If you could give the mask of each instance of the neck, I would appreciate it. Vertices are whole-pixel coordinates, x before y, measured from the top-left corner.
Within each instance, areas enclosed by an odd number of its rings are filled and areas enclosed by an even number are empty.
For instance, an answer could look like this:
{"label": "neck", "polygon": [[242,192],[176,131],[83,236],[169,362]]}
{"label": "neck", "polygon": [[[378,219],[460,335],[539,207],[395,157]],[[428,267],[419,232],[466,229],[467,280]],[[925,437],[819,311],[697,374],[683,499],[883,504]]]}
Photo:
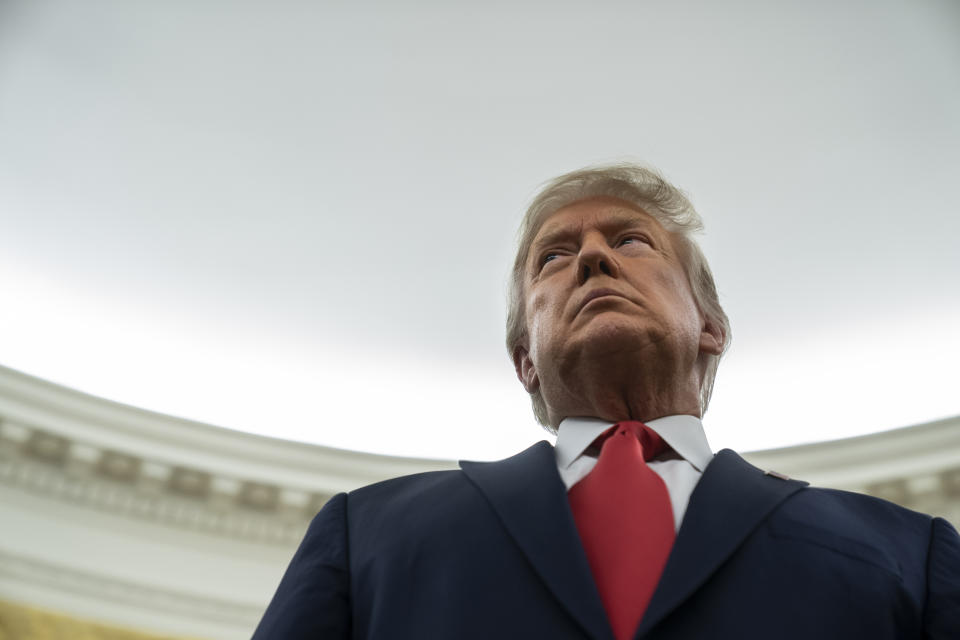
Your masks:
{"label": "neck", "polygon": [[626,420],[647,421],[669,415],[689,415],[700,416],[699,377],[692,373],[686,376],[674,375],[661,371],[643,375],[636,367],[629,376],[610,376],[611,370],[557,381],[555,385],[547,385],[543,389],[551,424],[556,427],[563,418],[575,416],[591,416],[614,422]]}
{"label": "neck", "polygon": [[632,393],[619,390],[603,389],[587,395],[582,402],[572,402],[555,408],[550,406],[550,421],[555,427],[565,418],[574,416],[599,418],[612,422],[631,420],[644,422],[670,415],[689,415],[700,417],[699,398],[687,399],[675,398],[668,395],[643,393]]}

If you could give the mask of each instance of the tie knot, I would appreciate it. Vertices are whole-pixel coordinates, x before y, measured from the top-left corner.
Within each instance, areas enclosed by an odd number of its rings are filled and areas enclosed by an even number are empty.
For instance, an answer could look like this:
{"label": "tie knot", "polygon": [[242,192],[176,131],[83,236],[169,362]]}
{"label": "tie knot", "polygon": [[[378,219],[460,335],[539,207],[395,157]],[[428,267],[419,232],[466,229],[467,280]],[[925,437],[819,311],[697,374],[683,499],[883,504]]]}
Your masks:
{"label": "tie knot", "polygon": [[633,437],[639,440],[643,453],[644,460],[649,461],[654,458],[668,448],[664,440],[648,426],[638,421],[623,421],[617,423],[602,436],[604,445],[613,437]]}

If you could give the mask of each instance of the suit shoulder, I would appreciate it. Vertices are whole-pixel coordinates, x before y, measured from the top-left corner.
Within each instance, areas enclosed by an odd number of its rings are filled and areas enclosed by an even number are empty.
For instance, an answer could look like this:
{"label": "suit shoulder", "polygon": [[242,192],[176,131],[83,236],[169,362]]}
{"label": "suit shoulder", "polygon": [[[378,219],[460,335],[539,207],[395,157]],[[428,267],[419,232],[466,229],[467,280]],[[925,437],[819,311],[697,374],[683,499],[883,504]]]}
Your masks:
{"label": "suit shoulder", "polygon": [[382,499],[400,500],[447,489],[464,481],[462,470],[457,469],[450,470],[428,471],[388,479],[364,486],[349,492],[348,496],[351,503],[374,501]]}
{"label": "suit shoulder", "polygon": [[376,504],[386,502],[397,504],[414,501],[421,503],[426,500],[435,500],[440,503],[479,498],[480,494],[469,476],[477,474],[479,469],[484,469],[483,473],[509,477],[519,469],[525,478],[530,469],[538,469],[546,465],[554,469],[553,448],[543,440],[521,452],[503,460],[491,462],[481,462],[461,461],[461,468],[424,472],[393,478],[362,487],[349,493],[350,505]]}
{"label": "suit shoulder", "polygon": [[807,487],[788,499],[771,519],[771,525],[781,532],[821,539],[846,540],[876,548],[894,549],[899,556],[902,552],[898,549],[906,549],[911,554],[925,550],[934,524],[931,516],[911,510],[886,500],[854,492],[827,488]]}
{"label": "suit shoulder", "polygon": [[868,522],[900,523],[906,526],[913,525],[928,529],[933,516],[907,508],[887,500],[861,493],[851,491],[811,486],[798,494],[799,501],[808,503],[811,509],[816,509],[824,514],[830,513],[843,514],[852,519]]}
{"label": "suit shoulder", "polygon": [[451,507],[473,501],[478,497],[477,492],[460,469],[425,472],[392,478],[356,489],[348,494],[348,519],[354,523],[385,522],[400,514],[423,513],[426,509],[435,512],[448,511]]}

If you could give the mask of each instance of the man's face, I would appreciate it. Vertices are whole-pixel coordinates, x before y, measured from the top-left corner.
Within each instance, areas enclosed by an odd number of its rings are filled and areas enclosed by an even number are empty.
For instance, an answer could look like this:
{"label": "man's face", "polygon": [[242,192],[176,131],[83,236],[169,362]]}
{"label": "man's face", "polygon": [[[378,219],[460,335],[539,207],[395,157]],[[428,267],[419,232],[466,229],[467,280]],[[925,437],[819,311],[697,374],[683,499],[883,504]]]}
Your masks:
{"label": "man's face", "polygon": [[518,374],[529,392],[540,388],[550,409],[565,405],[570,394],[575,394],[583,376],[629,376],[631,370],[657,373],[661,378],[696,377],[701,352],[719,352],[719,343],[705,328],[669,233],[651,216],[630,203],[611,198],[597,198],[571,204],[548,217],[536,235],[527,258],[525,276],[525,304],[528,344],[513,354]]}

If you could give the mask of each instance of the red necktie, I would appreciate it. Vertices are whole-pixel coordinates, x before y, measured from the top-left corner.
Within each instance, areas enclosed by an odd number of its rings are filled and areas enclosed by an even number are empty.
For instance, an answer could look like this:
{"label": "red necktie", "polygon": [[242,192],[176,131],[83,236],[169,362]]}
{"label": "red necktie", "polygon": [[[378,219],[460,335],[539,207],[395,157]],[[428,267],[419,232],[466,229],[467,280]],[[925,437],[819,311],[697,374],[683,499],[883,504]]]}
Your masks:
{"label": "red necktie", "polygon": [[630,421],[618,423],[599,438],[602,448],[597,464],[589,474],[569,490],[568,497],[582,543],[603,603],[617,640],[632,638],[660,578],[675,537],[673,512],[664,481],[645,464],[667,446],[662,439],[644,424]]}

